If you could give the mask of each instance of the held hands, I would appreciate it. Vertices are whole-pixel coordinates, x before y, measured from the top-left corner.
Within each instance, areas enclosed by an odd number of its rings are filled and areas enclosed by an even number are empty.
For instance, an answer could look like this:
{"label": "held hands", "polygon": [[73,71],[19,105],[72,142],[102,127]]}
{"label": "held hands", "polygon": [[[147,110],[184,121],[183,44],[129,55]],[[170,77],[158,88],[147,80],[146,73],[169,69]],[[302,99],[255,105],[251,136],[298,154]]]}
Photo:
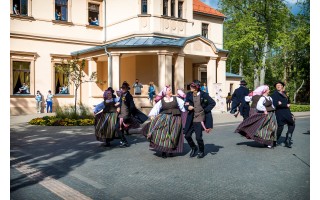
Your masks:
{"label": "held hands", "polygon": [[190,110],[190,111],[194,109],[194,107],[192,106],[190,106],[189,102],[185,102],[185,104],[183,105],[188,106],[188,110]]}

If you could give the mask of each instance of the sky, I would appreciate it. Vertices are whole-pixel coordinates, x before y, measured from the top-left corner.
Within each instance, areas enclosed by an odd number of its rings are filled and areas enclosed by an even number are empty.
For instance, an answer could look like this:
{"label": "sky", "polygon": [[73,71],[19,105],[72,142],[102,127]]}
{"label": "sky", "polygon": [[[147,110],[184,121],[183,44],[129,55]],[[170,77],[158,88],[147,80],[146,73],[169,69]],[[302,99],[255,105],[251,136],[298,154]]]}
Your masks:
{"label": "sky", "polygon": [[[299,6],[295,5],[297,2],[298,1],[305,1],[303,0],[285,0],[285,3],[286,1],[288,7],[290,7],[292,13],[296,15],[299,11],[300,10]],[[208,5],[209,5],[214,8],[219,9],[218,5],[219,1],[220,0],[200,0],[204,3]]]}

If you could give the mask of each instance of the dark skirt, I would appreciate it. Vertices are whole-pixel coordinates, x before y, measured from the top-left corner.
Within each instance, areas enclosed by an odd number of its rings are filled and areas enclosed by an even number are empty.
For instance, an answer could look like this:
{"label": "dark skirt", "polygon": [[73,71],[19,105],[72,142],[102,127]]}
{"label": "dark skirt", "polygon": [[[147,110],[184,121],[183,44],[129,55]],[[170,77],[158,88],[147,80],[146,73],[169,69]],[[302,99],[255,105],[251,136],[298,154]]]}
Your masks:
{"label": "dark skirt", "polygon": [[266,115],[263,113],[256,113],[252,115],[246,119],[241,123],[240,124],[235,131],[235,133],[238,133],[244,136],[249,139],[252,139],[260,143],[272,146],[274,141],[276,141],[277,122],[276,117],[274,112],[270,112]]}
{"label": "dark skirt", "polygon": [[95,131],[95,135],[97,140],[102,142],[111,141],[115,136],[115,127],[117,120],[117,113],[105,113],[101,112],[95,116],[95,126],[94,124]]}
{"label": "dark skirt", "polygon": [[249,116],[253,115],[257,113],[257,109],[255,108],[250,108],[249,115]]}
{"label": "dark skirt", "polygon": [[182,117],[180,116],[176,116],[165,114],[159,114],[152,120],[151,121],[148,126],[148,133],[151,133],[150,144],[150,148],[154,150],[159,151],[170,153],[179,153],[183,152],[183,144],[184,142]]}

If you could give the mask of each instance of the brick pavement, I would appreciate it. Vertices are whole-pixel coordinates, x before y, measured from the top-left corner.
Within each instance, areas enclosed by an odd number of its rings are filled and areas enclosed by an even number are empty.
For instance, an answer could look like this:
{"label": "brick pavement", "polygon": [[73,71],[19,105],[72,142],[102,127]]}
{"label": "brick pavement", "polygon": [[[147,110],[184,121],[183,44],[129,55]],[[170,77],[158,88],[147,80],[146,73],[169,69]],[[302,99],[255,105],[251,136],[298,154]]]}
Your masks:
{"label": "brick pavement", "polygon": [[[72,196],[60,196],[55,193],[56,188],[53,183],[47,188],[41,184],[46,177],[50,177],[58,188],[65,185],[65,192],[72,191],[92,199],[121,199],[125,200],[140,199],[262,199],[270,198],[275,199],[310,199],[310,131],[310,125],[309,113],[296,113],[297,119],[297,126],[294,137],[294,145],[292,149],[281,147],[273,149],[266,149],[259,144],[241,137],[233,132],[241,118],[235,118],[229,114],[214,114],[214,128],[213,133],[204,135],[206,154],[204,159],[188,158],[190,148],[185,144],[184,152],[171,158],[163,159],[149,149],[147,140],[138,133],[128,137],[131,147],[123,149],[117,147],[118,141],[112,141],[113,146],[109,148],[101,147],[99,142],[95,141],[92,127],[47,127],[31,126],[24,123],[35,117],[34,115],[22,116],[11,116],[11,156],[12,160],[11,165],[11,199],[23,199],[31,194],[37,195],[42,194],[49,199],[72,199]],[[42,174],[42,180],[33,179],[18,168],[20,162],[20,167],[25,166]]]}

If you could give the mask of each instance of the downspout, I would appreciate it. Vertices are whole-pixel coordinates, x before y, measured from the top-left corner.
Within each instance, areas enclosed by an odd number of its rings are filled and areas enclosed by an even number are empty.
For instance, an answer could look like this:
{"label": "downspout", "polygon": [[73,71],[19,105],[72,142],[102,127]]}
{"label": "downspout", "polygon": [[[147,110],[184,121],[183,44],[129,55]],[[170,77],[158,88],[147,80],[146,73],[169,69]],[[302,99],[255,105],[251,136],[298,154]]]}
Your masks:
{"label": "downspout", "polygon": [[[107,51],[107,48],[105,44],[104,50],[105,48],[105,52],[108,57],[108,87],[113,87],[112,84],[112,60],[111,53]],[[107,6],[106,8],[106,0],[104,0],[104,43],[105,43],[107,39],[106,37],[107,25],[106,10]]]}
{"label": "downspout", "polygon": [[105,44],[104,50],[105,48],[105,52],[108,57],[108,87],[113,87],[112,84],[112,58],[111,53],[107,51],[107,48]]}
{"label": "downspout", "polygon": [[107,39],[106,36],[107,26],[106,19],[107,21],[106,16],[106,7],[107,9],[106,4],[106,0],[104,0],[104,43],[105,43]]}

